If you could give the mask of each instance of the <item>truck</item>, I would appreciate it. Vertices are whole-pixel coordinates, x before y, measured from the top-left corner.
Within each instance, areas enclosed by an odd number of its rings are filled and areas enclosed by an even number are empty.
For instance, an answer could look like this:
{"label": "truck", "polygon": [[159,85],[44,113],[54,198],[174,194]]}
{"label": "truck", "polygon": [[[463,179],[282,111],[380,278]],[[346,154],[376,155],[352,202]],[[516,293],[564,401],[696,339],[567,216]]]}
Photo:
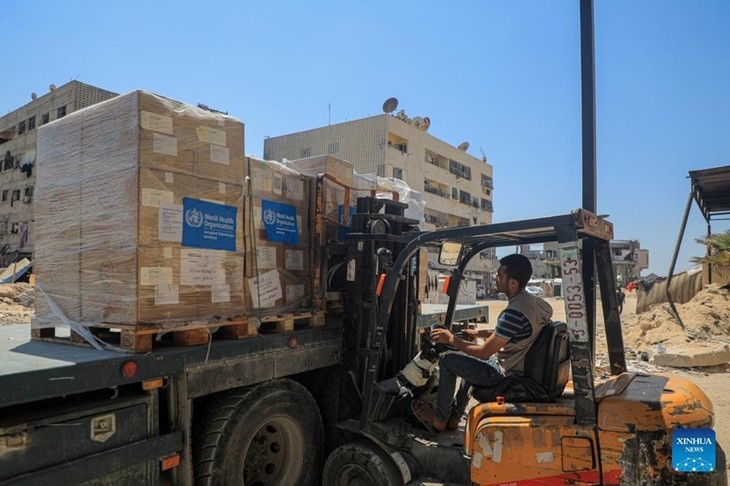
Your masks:
{"label": "truck", "polygon": [[[0,483],[11,485],[54,484],[153,484],[302,485],[318,483],[326,451],[338,445],[340,410],[339,384],[344,360],[353,358],[349,345],[361,321],[352,319],[373,304],[346,293],[344,314],[328,314],[322,327],[299,326],[283,331],[261,329],[258,335],[241,339],[219,339],[215,332],[205,345],[185,346],[157,339],[149,352],[132,353],[99,349],[59,336],[32,340],[29,325],[0,325]],[[388,211],[389,239],[407,241],[405,234],[417,230],[417,221],[403,217],[406,203],[368,198],[368,204],[358,209],[372,223],[370,229],[376,235],[384,218],[367,216],[369,211]],[[420,330],[444,321],[446,306],[419,305],[415,294],[399,293],[404,304],[393,315]],[[458,306],[451,319],[465,323],[487,319],[486,306]],[[345,243],[330,242],[323,251],[347,260]],[[384,370],[400,367],[402,357],[391,355],[383,357]],[[378,269],[384,260],[382,255],[373,255],[371,266]],[[412,273],[416,281],[418,259],[413,259]],[[402,345],[395,333],[387,338]],[[417,348],[413,340],[409,352]]]}

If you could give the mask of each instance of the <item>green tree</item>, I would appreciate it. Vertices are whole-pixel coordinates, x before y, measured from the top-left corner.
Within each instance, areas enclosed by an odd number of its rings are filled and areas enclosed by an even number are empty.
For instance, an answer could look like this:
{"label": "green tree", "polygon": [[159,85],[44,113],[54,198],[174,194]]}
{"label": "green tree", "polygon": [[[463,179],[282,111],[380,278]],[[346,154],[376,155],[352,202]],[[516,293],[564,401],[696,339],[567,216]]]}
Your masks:
{"label": "green tree", "polygon": [[696,242],[707,246],[707,255],[702,257],[693,257],[690,262],[703,264],[706,263],[721,266],[730,267],[730,230],[723,233],[714,234],[703,238],[696,238]]}

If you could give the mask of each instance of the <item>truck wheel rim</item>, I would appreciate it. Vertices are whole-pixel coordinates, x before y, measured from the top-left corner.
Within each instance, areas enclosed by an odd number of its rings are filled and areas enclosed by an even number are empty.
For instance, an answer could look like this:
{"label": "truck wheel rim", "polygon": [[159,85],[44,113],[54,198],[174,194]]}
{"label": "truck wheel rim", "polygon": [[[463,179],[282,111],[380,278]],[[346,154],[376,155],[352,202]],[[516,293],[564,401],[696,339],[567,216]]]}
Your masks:
{"label": "truck wheel rim", "polygon": [[251,441],[246,452],[244,466],[244,484],[254,486],[285,485],[294,485],[302,466],[304,446],[303,436],[299,425],[289,417],[280,416],[269,419],[261,426]]}
{"label": "truck wheel rim", "polygon": [[338,474],[337,483],[338,486],[370,486],[375,482],[375,478],[372,477],[365,467],[358,464],[348,464],[341,469]]}

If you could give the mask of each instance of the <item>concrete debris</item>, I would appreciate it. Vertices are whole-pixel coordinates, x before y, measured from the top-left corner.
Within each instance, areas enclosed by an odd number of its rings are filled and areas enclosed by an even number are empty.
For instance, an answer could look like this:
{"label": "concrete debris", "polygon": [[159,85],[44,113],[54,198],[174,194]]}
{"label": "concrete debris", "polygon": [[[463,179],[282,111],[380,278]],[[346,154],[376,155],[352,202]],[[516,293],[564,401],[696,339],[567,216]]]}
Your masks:
{"label": "concrete debris", "polygon": [[682,367],[703,367],[719,365],[730,362],[730,348],[727,344],[714,342],[699,342],[686,345],[672,346],[667,346],[666,352],[660,354],[656,354],[652,357],[654,363],[661,366]]}

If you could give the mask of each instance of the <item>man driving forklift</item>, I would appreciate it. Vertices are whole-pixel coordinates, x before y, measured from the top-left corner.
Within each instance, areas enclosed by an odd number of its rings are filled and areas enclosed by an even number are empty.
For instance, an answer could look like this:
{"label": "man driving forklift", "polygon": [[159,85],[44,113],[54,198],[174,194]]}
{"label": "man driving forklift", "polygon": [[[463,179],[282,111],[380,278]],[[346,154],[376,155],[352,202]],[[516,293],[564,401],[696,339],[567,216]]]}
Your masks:
{"label": "man driving forklift", "polygon": [[[525,288],[532,275],[532,267],[528,258],[520,254],[512,254],[501,258],[496,278],[498,290],[508,296],[509,303],[506,309],[500,314],[494,331],[482,330],[465,330],[466,339],[460,338],[447,329],[440,327],[431,331],[430,338],[434,343],[447,345],[462,353],[448,353],[442,356],[439,363],[439,383],[435,410],[421,400],[413,400],[412,405],[413,413],[426,427],[436,432],[457,429],[469,400],[469,389],[473,386],[494,386],[504,379],[507,373],[523,374],[525,355],[541,330],[551,319],[552,307],[542,299],[527,292]],[[454,400],[457,376],[462,378],[462,384]],[[485,338],[481,343],[467,340],[474,337]]]}

